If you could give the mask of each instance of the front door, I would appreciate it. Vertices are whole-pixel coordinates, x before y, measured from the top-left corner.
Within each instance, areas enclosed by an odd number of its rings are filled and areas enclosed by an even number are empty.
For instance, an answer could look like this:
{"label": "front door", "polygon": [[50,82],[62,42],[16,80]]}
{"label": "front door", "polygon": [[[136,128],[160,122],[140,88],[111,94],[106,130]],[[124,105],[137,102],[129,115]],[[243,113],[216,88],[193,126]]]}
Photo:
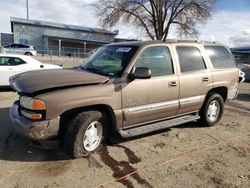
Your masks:
{"label": "front door", "polygon": [[140,54],[135,62],[134,69],[137,67],[147,67],[151,69],[152,77],[149,79],[140,79],[130,80],[123,86],[122,93],[122,104],[124,121],[123,122],[123,127],[126,127],[138,125],[163,119],[165,119],[176,114],[179,106],[178,100],[179,90],[179,84],[178,77],[175,73],[175,68],[173,64],[170,49],[167,45],[162,46],[151,46],[144,49]]}
{"label": "front door", "polygon": [[13,58],[9,57],[0,57],[0,86],[9,86],[9,77],[14,76],[12,75],[16,74],[16,70],[14,64]]}

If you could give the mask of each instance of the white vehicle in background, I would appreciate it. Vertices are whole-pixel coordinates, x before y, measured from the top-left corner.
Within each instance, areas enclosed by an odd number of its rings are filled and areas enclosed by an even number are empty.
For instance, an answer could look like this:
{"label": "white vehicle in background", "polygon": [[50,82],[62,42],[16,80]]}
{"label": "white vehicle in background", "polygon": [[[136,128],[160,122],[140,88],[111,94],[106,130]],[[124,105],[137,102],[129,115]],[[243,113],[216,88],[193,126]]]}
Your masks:
{"label": "white vehicle in background", "polygon": [[27,45],[14,43],[12,44],[11,44],[4,46],[4,53],[13,54],[19,54],[32,56],[36,56],[37,54],[37,52],[34,47],[30,45]]}
{"label": "white vehicle in background", "polygon": [[245,81],[245,72],[243,72],[239,67],[239,80],[240,78],[239,82],[241,83]]}
{"label": "white vehicle in background", "polygon": [[63,68],[57,65],[47,64],[45,64],[29,56],[22,55],[6,54],[0,54],[0,87],[8,87],[9,85],[9,78],[14,75],[17,74],[29,71],[37,70],[52,69],[56,69]]}

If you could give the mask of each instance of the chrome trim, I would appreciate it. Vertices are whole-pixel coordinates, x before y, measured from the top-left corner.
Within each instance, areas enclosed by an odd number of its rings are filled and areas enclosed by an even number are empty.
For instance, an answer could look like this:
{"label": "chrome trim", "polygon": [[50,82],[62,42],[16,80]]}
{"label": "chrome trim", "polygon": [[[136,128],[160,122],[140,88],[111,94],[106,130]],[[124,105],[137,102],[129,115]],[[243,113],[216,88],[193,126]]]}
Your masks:
{"label": "chrome trim", "polygon": [[180,102],[180,105],[188,104],[198,102],[202,102],[203,98],[204,100],[205,95],[201,95],[199,96],[190,97],[179,99],[181,100],[171,100],[171,101],[155,103],[146,105],[132,107],[130,108],[126,108],[125,111],[126,109],[128,113],[136,113],[146,111],[152,110],[160,108],[166,108],[177,107],[179,104]]}
{"label": "chrome trim", "polygon": [[[129,129],[134,127],[141,126],[147,124],[156,123],[154,122],[164,121],[169,119],[176,118],[186,115],[192,114],[194,113],[198,113],[198,110],[194,110],[194,111],[182,113],[183,114],[179,114],[167,117],[158,119],[145,122],[141,123],[134,124],[127,126],[124,128],[123,129]],[[118,129],[121,130],[122,130],[122,129]]]}
{"label": "chrome trim", "polygon": [[138,106],[129,108],[127,108],[128,113],[132,113],[146,111],[160,108],[169,107],[175,107],[179,105],[179,104],[178,100],[174,100],[166,102],[155,103],[147,105]]}
{"label": "chrome trim", "polygon": [[188,104],[198,102],[204,101],[203,100],[205,96],[206,95],[201,95],[199,96],[189,97],[180,99],[180,105]]}

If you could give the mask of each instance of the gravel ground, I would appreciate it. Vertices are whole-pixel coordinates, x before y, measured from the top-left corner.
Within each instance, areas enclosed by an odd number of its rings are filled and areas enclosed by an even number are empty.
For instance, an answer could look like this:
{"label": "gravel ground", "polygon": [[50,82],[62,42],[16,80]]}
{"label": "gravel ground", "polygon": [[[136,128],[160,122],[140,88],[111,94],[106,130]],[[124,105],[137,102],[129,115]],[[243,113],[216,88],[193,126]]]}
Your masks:
{"label": "gravel ground", "polygon": [[15,135],[12,129],[8,114],[10,106],[17,97],[16,93],[10,92],[0,92],[0,182],[1,188],[10,187],[125,187],[217,187],[250,187],[250,83],[245,83],[240,86],[240,94],[236,100],[227,104],[223,118],[215,127],[199,127],[194,123],[190,123],[138,138],[127,140],[121,140],[115,144],[106,146],[90,157],[80,159],[72,160],[60,149],[56,151],[48,151],[33,148],[29,146],[29,142]]}

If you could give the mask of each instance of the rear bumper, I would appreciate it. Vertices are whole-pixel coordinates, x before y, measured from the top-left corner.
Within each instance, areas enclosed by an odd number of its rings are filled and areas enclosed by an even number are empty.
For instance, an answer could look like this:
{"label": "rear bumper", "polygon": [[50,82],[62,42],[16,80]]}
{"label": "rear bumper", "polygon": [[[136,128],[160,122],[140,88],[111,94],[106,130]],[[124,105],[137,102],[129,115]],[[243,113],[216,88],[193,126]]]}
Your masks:
{"label": "rear bumper", "polygon": [[237,98],[238,94],[238,89],[235,87],[231,87],[233,88],[229,88],[228,93],[228,97],[227,95],[229,102],[231,100],[235,100]]}
{"label": "rear bumper", "polygon": [[10,110],[10,118],[12,122],[17,133],[27,138],[34,140],[40,141],[52,138],[58,135],[60,119],[59,117],[55,119],[40,121],[36,121],[30,120],[20,115],[18,111],[18,105],[16,101],[12,106]]}

